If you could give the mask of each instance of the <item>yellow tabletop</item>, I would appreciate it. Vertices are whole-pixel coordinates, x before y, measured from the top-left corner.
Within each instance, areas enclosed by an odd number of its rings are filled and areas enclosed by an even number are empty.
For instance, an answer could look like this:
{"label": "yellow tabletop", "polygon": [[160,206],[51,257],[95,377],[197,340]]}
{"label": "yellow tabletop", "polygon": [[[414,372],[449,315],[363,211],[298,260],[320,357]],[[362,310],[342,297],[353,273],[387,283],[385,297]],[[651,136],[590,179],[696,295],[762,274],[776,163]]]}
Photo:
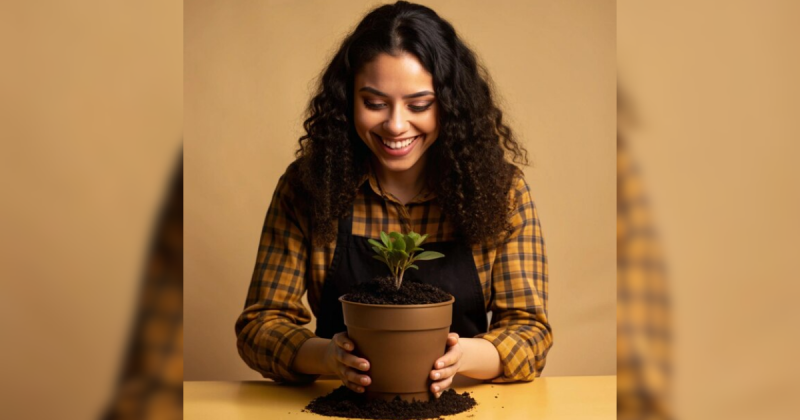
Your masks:
{"label": "yellow tabletop", "polygon": [[[457,377],[454,389],[459,392],[469,391],[478,404],[475,408],[464,413],[444,418],[477,420],[488,419],[534,419],[539,420],[562,419],[616,419],[616,376],[591,376],[586,377],[544,377],[528,383],[493,384]],[[328,393],[340,385],[339,381],[331,379],[321,379],[310,385],[298,387],[278,385],[270,381],[254,382],[184,382],[184,419],[270,420],[277,419],[311,419],[322,420],[331,418],[301,411],[311,400]]]}

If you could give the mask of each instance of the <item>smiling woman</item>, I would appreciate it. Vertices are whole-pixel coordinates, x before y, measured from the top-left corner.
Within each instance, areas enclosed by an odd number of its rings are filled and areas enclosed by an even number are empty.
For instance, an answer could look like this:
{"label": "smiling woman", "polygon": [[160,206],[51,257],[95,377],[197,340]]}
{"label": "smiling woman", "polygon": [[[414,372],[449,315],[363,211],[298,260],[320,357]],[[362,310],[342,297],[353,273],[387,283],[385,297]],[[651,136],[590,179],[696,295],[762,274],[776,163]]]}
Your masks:
{"label": "smiling woman", "polygon": [[426,182],[422,172],[425,167],[426,150],[438,139],[438,109],[434,92],[432,76],[412,54],[401,53],[395,56],[381,53],[355,76],[355,88],[358,100],[354,101],[354,122],[357,133],[372,152],[372,160],[379,164],[374,165],[381,186],[405,204],[418,194]]}
{"label": "smiling woman", "polygon": [[[435,269],[436,282],[456,299],[446,353],[430,367],[431,392],[438,396],[451,385],[455,374],[498,382],[530,381],[541,374],[553,338],[547,316],[548,267],[541,228],[530,191],[517,164],[527,164],[526,153],[503,120],[503,114],[495,103],[485,70],[477,64],[476,56],[460,39],[451,25],[429,8],[401,1],[372,10],[343,42],[322,75],[318,88],[309,106],[297,156],[279,182],[265,220],[258,257],[245,307],[236,324],[238,351],[248,365],[267,377],[284,382],[310,382],[322,374],[336,374],[350,389],[361,393],[371,384],[369,360],[357,356],[356,344],[346,336],[339,297],[368,275],[369,239],[377,239],[381,231],[418,232],[449,257]],[[309,304],[318,321],[316,332],[303,328],[311,316],[300,299],[307,290]]]}

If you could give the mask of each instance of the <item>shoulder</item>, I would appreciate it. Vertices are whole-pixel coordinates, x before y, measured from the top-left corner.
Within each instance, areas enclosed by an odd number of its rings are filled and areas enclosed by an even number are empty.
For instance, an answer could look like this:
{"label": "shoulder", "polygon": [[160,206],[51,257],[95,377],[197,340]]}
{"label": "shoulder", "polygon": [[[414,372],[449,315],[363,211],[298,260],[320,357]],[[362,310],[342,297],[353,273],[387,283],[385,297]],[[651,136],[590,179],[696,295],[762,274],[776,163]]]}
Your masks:
{"label": "shoulder", "polygon": [[295,201],[299,200],[306,196],[303,177],[301,168],[302,166],[301,159],[297,159],[289,164],[285,171],[280,177],[275,188],[275,193],[287,198],[290,198]]}
{"label": "shoulder", "polygon": [[510,188],[508,193],[509,199],[509,206],[512,213],[524,210],[524,207],[533,205],[533,201],[530,187],[525,178],[524,172],[520,168],[516,168],[510,184]]}
{"label": "shoulder", "polygon": [[303,221],[308,217],[309,202],[303,186],[302,177],[299,169],[298,160],[294,160],[287,168],[277,181],[274,191],[273,200],[273,206],[277,206],[284,212],[294,216],[298,222]]}
{"label": "shoulder", "polygon": [[531,188],[522,171],[518,170],[514,177],[509,193],[509,214],[508,221],[512,230],[512,236],[527,229],[537,229],[540,224],[537,209],[535,205]]}

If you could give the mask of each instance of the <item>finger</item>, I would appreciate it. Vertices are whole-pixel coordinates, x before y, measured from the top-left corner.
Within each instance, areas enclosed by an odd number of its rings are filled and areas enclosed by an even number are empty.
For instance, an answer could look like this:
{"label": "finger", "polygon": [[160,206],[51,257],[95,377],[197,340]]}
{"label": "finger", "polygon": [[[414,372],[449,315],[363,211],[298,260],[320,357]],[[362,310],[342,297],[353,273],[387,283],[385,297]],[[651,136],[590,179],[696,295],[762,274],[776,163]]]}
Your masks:
{"label": "finger", "polygon": [[363,387],[357,384],[347,381],[343,381],[344,385],[348,388],[355,392],[359,393],[363,393],[365,390]]}
{"label": "finger", "polygon": [[434,369],[442,369],[449,366],[455,364],[457,358],[452,350],[448,350],[445,355],[438,359],[437,360],[434,365]]}
{"label": "finger", "polygon": [[445,380],[435,382],[431,384],[431,390],[433,393],[437,393],[440,395],[442,394],[440,393],[447,389],[452,385],[453,377],[451,376],[444,379]]}
{"label": "finger", "polygon": [[433,370],[430,375],[431,380],[440,380],[445,378],[452,377],[457,373],[457,369],[455,365],[441,369],[437,370]]}
{"label": "finger", "polygon": [[341,367],[338,373],[339,378],[345,386],[355,392],[359,393],[364,392],[364,387],[358,383],[349,379],[353,378],[357,380],[359,379],[354,376],[354,371],[341,365]]}
{"label": "finger", "polygon": [[342,364],[353,369],[357,369],[362,371],[366,371],[370,369],[370,365],[368,361],[364,359],[343,351],[339,351],[341,352],[337,352],[337,360]]}
{"label": "finger", "polygon": [[359,386],[367,386],[371,384],[371,379],[369,376],[361,374],[351,369],[346,369],[346,376],[348,381]]}
{"label": "finger", "polygon": [[341,348],[349,352],[353,350],[355,346],[353,342],[348,338],[345,332],[334,334],[333,338],[334,342]]}

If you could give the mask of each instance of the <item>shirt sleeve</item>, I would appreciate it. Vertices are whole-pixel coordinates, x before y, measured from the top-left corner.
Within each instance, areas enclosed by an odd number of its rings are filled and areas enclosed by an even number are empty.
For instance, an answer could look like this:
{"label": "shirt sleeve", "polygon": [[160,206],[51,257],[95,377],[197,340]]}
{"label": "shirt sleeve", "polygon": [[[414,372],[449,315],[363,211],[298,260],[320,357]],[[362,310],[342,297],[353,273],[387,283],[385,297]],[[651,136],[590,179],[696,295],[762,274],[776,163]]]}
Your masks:
{"label": "shirt sleeve", "polygon": [[537,213],[527,183],[520,175],[513,190],[514,208],[510,220],[514,231],[498,246],[492,273],[492,321],[488,332],[479,336],[489,341],[496,347],[501,359],[503,374],[491,381],[497,383],[503,382],[530,381],[540,375],[545,365],[546,357],[553,341],[551,328],[547,318],[548,274],[545,246]]}
{"label": "shirt sleeve", "polygon": [[291,369],[292,363],[302,345],[315,334],[303,326],[311,321],[311,313],[300,301],[306,289],[305,280],[306,264],[308,259],[309,241],[304,232],[302,221],[292,203],[293,194],[285,175],[280,178],[267,213],[261,235],[257,258],[244,309],[235,324],[238,352],[247,365],[267,378],[286,383],[311,383],[320,375],[309,375],[296,372]]}

